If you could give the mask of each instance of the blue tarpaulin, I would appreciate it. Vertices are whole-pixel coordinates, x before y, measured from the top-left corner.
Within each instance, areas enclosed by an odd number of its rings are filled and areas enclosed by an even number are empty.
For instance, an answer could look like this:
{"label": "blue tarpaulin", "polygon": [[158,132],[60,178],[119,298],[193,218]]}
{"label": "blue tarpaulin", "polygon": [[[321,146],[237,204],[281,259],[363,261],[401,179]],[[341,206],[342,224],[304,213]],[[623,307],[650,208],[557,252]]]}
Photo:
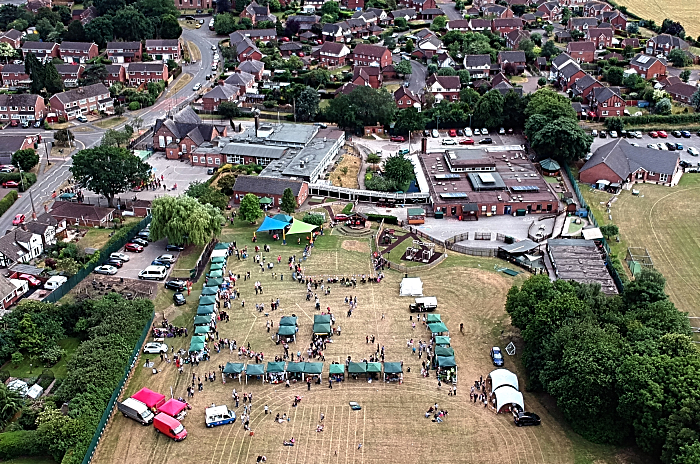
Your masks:
{"label": "blue tarpaulin", "polygon": [[261,225],[257,230],[257,232],[262,232],[274,230],[281,230],[285,228],[288,224],[288,223],[277,220],[270,217],[266,217]]}

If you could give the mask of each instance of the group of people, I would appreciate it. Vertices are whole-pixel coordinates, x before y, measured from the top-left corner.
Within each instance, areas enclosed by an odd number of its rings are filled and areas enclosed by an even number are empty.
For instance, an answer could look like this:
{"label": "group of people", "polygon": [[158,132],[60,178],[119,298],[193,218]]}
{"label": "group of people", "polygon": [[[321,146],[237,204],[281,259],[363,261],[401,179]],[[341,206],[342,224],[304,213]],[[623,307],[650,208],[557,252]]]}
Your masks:
{"label": "group of people", "polygon": [[425,418],[429,418],[433,416],[432,422],[441,423],[448,416],[448,411],[440,409],[439,410],[438,403],[436,403],[428,409],[425,414]]}
{"label": "group of people", "polygon": [[479,380],[475,380],[474,385],[471,386],[470,393],[470,401],[474,403],[482,403],[484,407],[488,407],[488,396],[485,385],[483,380],[483,376],[480,376]]}

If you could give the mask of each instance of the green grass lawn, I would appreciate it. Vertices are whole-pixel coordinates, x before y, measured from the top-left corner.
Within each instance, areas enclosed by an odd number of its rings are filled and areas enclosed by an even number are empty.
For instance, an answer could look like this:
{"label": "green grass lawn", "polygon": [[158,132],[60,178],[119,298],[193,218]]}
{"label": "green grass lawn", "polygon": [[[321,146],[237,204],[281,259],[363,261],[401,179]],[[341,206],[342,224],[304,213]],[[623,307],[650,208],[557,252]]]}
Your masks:
{"label": "green grass lawn", "polygon": [[31,457],[25,457],[13,459],[7,461],[3,461],[4,464],[57,464],[51,457],[47,456],[42,457],[36,456]]}
{"label": "green grass lawn", "polygon": [[[44,369],[39,361],[33,362],[25,353],[25,358],[22,363],[15,367],[11,362],[5,367],[12,377],[24,378],[33,377],[38,377]],[[57,364],[50,368],[56,378],[65,378],[67,374],[67,370],[66,366],[67,362],[80,344],[79,338],[67,338],[57,342],[66,352],[65,354]],[[33,364],[32,368],[29,364]]]}
{"label": "green grass lawn", "polygon": [[104,129],[108,129],[113,127],[127,120],[126,119],[125,117],[112,117],[114,118],[105,119],[92,123],[96,126]]}

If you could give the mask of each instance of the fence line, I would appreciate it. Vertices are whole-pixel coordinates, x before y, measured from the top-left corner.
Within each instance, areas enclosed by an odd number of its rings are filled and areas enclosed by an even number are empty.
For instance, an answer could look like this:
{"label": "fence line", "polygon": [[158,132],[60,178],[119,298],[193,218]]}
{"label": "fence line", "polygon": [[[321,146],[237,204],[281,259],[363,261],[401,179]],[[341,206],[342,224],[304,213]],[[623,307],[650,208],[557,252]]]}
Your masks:
{"label": "fence line", "polygon": [[390,269],[406,273],[408,272],[415,271],[430,270],[439,264],[447,258],[446,248],[443,241],[433,239],[433,238],[409,226],[409,232],[415,233],[422,238],[426,238],[443,247],[443,251],[440,257],[431,263],[427,264],[421,264],[413,266],[409,266],[391,261],[385,257],[381,255],[379,247],[379,238],[384,228],[384,219],[382,219],[377,231],[372,240],[370,241],[374,249],[382,258],[386,263],[386,266]]}
{"label": "fence line", "polygon": [[94,456],[97,447],[104,433],[106,426],[110,419],[114,410],[117,400],[122,393],[137,361],[140,352],[140,348],[143,344],[150,331],[151,325],[155,316],[155,311],[146,325],[145,325],[138,343],[135,345],[128,363],[125,368],[123,377],[115,389],[103,414],[84,458],[81,464],[90,464]]}
{"label": "fence line", "polygon": [[65,283],[49,294],[42,300],[44,302],[55,303],[74,288],[112,253],[117,251],[132,239],[142,229],[151,222],[151,216],[148,216],[141,221],[137,225],[133,226],[129,233],[121,239],[110,244],[107,247],[95,252],[100,254],[100,258],[96,261],[92,259],[74,275],[69,278]]}
{"label": "fence line", "polygon": [[[576,180],[573,175],[568,165],[564,164],[564,168],[581,206],[586,209],[589,221],[596,227],[600,227],[589,206],[583,197]],[[623,283],[617,271],[614,267],[611,260],[611,251],[604,237],[599,241],[601,241],[606,252],[606,266],[619,292],[622,293],[624,288]]]}

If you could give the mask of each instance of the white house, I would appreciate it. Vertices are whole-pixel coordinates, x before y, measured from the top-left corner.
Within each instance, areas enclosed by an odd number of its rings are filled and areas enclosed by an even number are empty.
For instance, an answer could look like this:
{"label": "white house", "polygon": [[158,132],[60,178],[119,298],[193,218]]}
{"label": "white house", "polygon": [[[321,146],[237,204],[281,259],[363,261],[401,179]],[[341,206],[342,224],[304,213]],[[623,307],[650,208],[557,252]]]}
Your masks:
{"label": "white house", "polygon": [[0,266],[8,268],[11,264],[19,262],[26,263],[39,256],[44,250],[42,236],[27,230],[19,229],[15,229],[0,238]]}

